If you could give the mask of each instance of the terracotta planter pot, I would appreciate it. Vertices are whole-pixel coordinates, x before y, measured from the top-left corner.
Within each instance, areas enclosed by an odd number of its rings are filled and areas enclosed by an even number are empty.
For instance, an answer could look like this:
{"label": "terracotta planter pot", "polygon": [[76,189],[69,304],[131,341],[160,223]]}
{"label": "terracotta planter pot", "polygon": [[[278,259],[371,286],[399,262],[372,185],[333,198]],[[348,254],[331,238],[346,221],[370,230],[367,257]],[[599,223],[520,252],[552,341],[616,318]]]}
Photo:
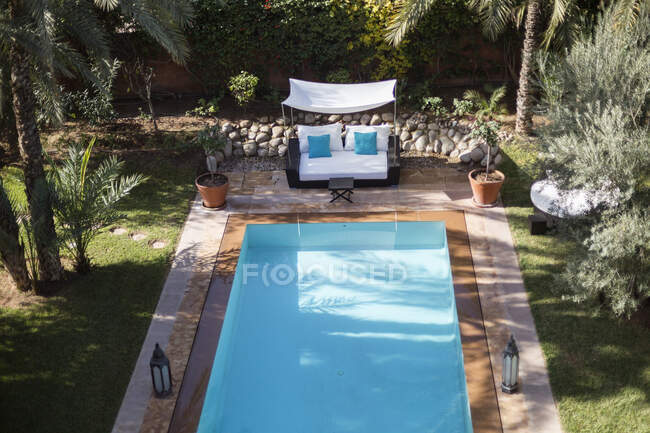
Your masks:
{"label": "terracotta planter pot", "polygon": [[496,181],[480,182],[475,179],[476,175],[485,171],[484,169],[476,169],[471,171],[468,175],[469,180],[473,194],[474,203],[479,206],[492,206],[496,204],[499,192],[505,180],[505,175],[501,172],[497,170],[493,170],[491,173],[501,177],[501,179]]}
{"label": "terracotta planter pot", "polygon": [[222,207],[225,203],[229,185],[227,177],[222,175],[215,175],[226,180],[224,184],[215,186],[205,186],[200,184],[199,180],[212,176],[209,172],[196,177],[195,184],[202,197],[203,205],[208,208],[217,208]]}

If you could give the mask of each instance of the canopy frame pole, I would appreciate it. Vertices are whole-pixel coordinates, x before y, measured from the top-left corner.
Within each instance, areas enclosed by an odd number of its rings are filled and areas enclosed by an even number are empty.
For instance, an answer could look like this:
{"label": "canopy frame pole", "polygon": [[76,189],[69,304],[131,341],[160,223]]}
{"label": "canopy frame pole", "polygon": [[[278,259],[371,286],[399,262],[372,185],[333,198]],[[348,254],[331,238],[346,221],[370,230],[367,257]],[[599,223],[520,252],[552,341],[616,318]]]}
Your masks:
{"label": "canopy frame pole", "polygon": [[286,119],[285,115],[284,104],[281,103],[281,107],[282,113],[283,124],[286,125]]}
{"label": "canopy frame pole", "polygon": [[397,122],[396,124],[397,112],[397,107],[396,109],[397,101],[397,83],[395,84],[394,93],[395,97],[394,102],[394,118],[393,133],[396,134]]}
{"label": "canopy frame pole", "polygon": [[294,124],[293,109],[293,107],[289,107],[291,108],[290,113],[291,111],[291,126],[293,129]]}

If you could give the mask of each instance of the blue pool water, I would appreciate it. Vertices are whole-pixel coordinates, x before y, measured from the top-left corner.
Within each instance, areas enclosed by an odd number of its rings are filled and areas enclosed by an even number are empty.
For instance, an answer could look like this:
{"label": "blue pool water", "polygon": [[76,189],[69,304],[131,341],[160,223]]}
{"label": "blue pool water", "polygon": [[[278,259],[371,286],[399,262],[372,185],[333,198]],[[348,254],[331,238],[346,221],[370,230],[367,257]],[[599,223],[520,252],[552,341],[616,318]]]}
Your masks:
{"label": "blue pool water", "polygon": [[396,223],[340,223],[249,225],[245,235],[223,327],[198,428],[198,433],[330,433],[347,432],[370,433],[468,433],[472,431],[444,222],[400,222]]}

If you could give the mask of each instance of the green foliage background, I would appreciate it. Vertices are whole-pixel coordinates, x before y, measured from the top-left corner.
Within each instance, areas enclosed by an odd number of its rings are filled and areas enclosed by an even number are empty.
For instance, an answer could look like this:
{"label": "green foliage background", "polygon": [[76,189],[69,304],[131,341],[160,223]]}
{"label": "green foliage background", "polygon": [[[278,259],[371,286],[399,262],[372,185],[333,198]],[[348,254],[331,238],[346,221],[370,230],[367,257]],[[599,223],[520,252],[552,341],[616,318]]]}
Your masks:
{"label": "green foliage background", "polygon": [[[223,86],[228,77],[242,70],[253,72],[264,80],[267,71],[276,68],[287,74],[298,75],[309,72],[324,81],[329,73],[339,69],[349,70],[354,81],[412,77],[417,78],[425,74],[427,65],[435,65],[442,54],[459,52],[459,36],[475,25],[477,17],[468,10],[464,0],[441,0],[401,45],[397,50],[384,41],[385,27],[395,10],[396,0],[223,0],[197,0],[195,4],[196,18],[188,33],[192,51],[191,66],[211,92]],[[269,84],[262,82],[263,88]]]}

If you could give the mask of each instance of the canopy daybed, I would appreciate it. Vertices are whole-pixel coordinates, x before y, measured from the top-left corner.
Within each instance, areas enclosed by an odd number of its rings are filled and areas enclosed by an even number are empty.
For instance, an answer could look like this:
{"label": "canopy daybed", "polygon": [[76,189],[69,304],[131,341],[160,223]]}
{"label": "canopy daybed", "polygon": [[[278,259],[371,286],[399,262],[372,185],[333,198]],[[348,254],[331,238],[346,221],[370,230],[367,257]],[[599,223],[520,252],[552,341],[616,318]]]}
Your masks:
{"label": "canopy daybed", "polygon": [[[359,155],[350,149],[352,145],[332,149],[332,157],[311,159],[298,138],[290,138],[288,144],[286,173],[289,186],[300,188],[326,188],[330,178],[343,177],[354,177],[354,187],[381,186],[395,185],[399,183],[400,161],[400,153],[399,138],[395,135],[388,135],[386,148],[378,146],[376,155]],[[285,106],[290,107],[291,126],[294,126],[293,109],[317,113],[334,114],[350,114],[373,109],[392,103],[394,104],[394,122],[396,118],[396,105],[395,90],[396,80],[357,84],[336,84],[312,82],[294,79],[290,79],[290,93],[288,98],[282,102],[282,113],[286,123]]]}

